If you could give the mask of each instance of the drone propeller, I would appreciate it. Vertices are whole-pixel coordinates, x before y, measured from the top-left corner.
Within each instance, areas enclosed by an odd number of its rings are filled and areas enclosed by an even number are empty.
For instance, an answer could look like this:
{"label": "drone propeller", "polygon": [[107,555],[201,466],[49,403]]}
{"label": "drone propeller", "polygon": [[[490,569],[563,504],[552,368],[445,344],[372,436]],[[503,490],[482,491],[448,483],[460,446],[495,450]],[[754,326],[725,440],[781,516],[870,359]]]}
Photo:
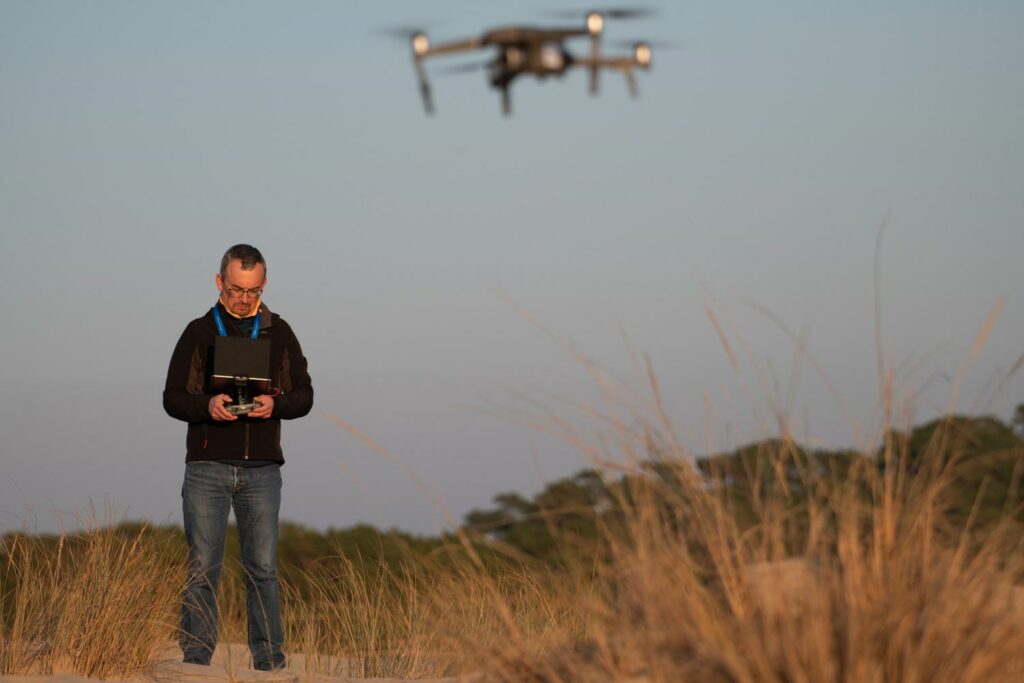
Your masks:
{"label": "drone propeller", "polygon": [[387,26],[374,29],[373,33],[380,36],[407,43],[412,40],[415,36],[426,32],[426,28],[422,26],[402,25]]}
{"label": "drone propeller", "polygon": [[624,20],[651,17],[657,13],[653,8],[641,6],[633,7],[594,7],[583,10],[550,10],[545,13],[550,16],[567,19],[576,19],[596,12],[608,19]]}
{"label": "drone propeller", "polygon": [[659,50],[673,50],[679,48],[680,44],[674,41],[658,40],[616,40],[611,43],[612,46],[629,49],[634,49],[637,45],[642,43],[650,48]]}

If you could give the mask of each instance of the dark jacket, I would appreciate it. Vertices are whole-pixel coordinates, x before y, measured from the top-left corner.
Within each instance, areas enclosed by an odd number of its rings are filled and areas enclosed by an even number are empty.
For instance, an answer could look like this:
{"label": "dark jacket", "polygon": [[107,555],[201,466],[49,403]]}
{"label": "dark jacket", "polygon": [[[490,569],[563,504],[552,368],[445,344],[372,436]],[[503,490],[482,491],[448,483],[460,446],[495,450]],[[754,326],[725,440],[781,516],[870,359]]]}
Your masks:
{"label": "dark jacket", "polygon": [[[274,396],[274,407],[270,419],[256,419],[240,416],[236,421],[216,422],[209,414],[209,400],[220,391],[212,391],[210,385],[214,339],[218,335],[212,311],[190,323],[183,332],[172,354],[163,396],[164,409],[171,416],[189,423],[186,442],[186,461],[248,459],[284,462],[280,441],[281,419],[292,419],[308,415],[313,403],[313,391],[306,361],[298,341],[288,324],[261,303],[259,337],[271,339],[271,386],[281,394]],[[218,302],[228,335],[240,337],[242,333],[235,320]]]}

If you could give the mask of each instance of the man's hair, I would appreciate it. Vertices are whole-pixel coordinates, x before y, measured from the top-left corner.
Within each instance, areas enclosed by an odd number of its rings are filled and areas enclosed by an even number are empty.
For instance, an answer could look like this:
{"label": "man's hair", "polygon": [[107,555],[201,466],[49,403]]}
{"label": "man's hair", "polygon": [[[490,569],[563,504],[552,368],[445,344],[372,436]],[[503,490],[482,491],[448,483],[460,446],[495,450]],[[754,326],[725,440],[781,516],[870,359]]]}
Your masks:
{"label": "man's hair", "polygon": [[251,270],[255,268],[257,264],[263,265],[264,269],[264,274],[266,274],[266,263],[260,251],[254,247],[248,244],[236,244],[228,249],[221,260],[220,273],[222,277],[226,276],[227,268],[229,263],[234,260],[241,260],[241,266],[243,270]]}

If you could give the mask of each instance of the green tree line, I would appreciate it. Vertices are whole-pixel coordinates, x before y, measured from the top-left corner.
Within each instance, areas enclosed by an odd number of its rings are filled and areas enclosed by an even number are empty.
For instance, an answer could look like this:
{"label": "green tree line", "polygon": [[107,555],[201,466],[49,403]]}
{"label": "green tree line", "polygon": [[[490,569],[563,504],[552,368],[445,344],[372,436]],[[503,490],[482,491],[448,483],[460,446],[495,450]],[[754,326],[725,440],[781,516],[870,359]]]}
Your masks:
{"label": "green tree line", "polygon": [[[435,568],[456,561],[457,551],[469,543],[480,557],[498,570],[506,560],[533,562],[553,568],[599,560],[603,541],[622,521],[624,509],[649,480],[671,484],[680,467],[653,448],[639,473],[608,478],[590,468],[550,483],[532,497],[509,491],[494,496],[491,505],[467,512],[460,529],[438,536],[417,535],[394,529],[382,530],[366,524],[320,531],[292,522],[282,522],[279,539],[279,566],[283,578],[300,588],[305,578],[335,562],[347,562],[383,577],[422,569],[426,561]],[[924,471],[942,469],[951,477],[944,508],[954,529],[970,523],[980,531],[1003,519],[1012,519],[1024,526],[1024,510],[1019,499],[1024,471],[1024,403],[1009,423],[992,416],[948,416],[917,426],[907,433],[890,432],[875,453],[807,448],[795,443],[773,439],[694,459],[690,468],[710,486],[721,487],[739,528],[754,528],[763,514],[761,500],[786,501],[779,515],[805,509],[808,498],[816,495],[815,480],[845,481],[857,470],[883,473],[890,467],[910,481]],[[186,545],[181,527],[169,525],[146,529],[167,549],[168,558],[182,558]],[[65,536],[31,535],[40,552],[55,552],[59,542],[71,553],[83,534]],[[226,572],[240,573],[237,534],[232,526],[226,551]],[[122,522],[115,530],[128,538],[147,526],[139,522]],[[3,538],[2,553],[13,546],[19,534],[9,533]],[[0,590],[7,590],[13,579],[0,570]],[[806,522],[795,513],[794,524]]]}

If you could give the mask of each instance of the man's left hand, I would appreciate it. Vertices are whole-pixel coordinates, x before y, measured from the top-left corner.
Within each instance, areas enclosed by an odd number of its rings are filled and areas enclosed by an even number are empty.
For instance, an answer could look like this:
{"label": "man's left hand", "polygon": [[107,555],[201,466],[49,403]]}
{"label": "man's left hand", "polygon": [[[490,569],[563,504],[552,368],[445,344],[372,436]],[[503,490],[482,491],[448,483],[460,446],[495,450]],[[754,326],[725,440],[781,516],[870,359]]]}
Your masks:
{"label": "man's left hand", "polygon": [[250,418],[265,419],[270,418],[273,411],[274,403],[273,397],[266,395],[260,395],[253,400],[260,405],[247,414]]}

